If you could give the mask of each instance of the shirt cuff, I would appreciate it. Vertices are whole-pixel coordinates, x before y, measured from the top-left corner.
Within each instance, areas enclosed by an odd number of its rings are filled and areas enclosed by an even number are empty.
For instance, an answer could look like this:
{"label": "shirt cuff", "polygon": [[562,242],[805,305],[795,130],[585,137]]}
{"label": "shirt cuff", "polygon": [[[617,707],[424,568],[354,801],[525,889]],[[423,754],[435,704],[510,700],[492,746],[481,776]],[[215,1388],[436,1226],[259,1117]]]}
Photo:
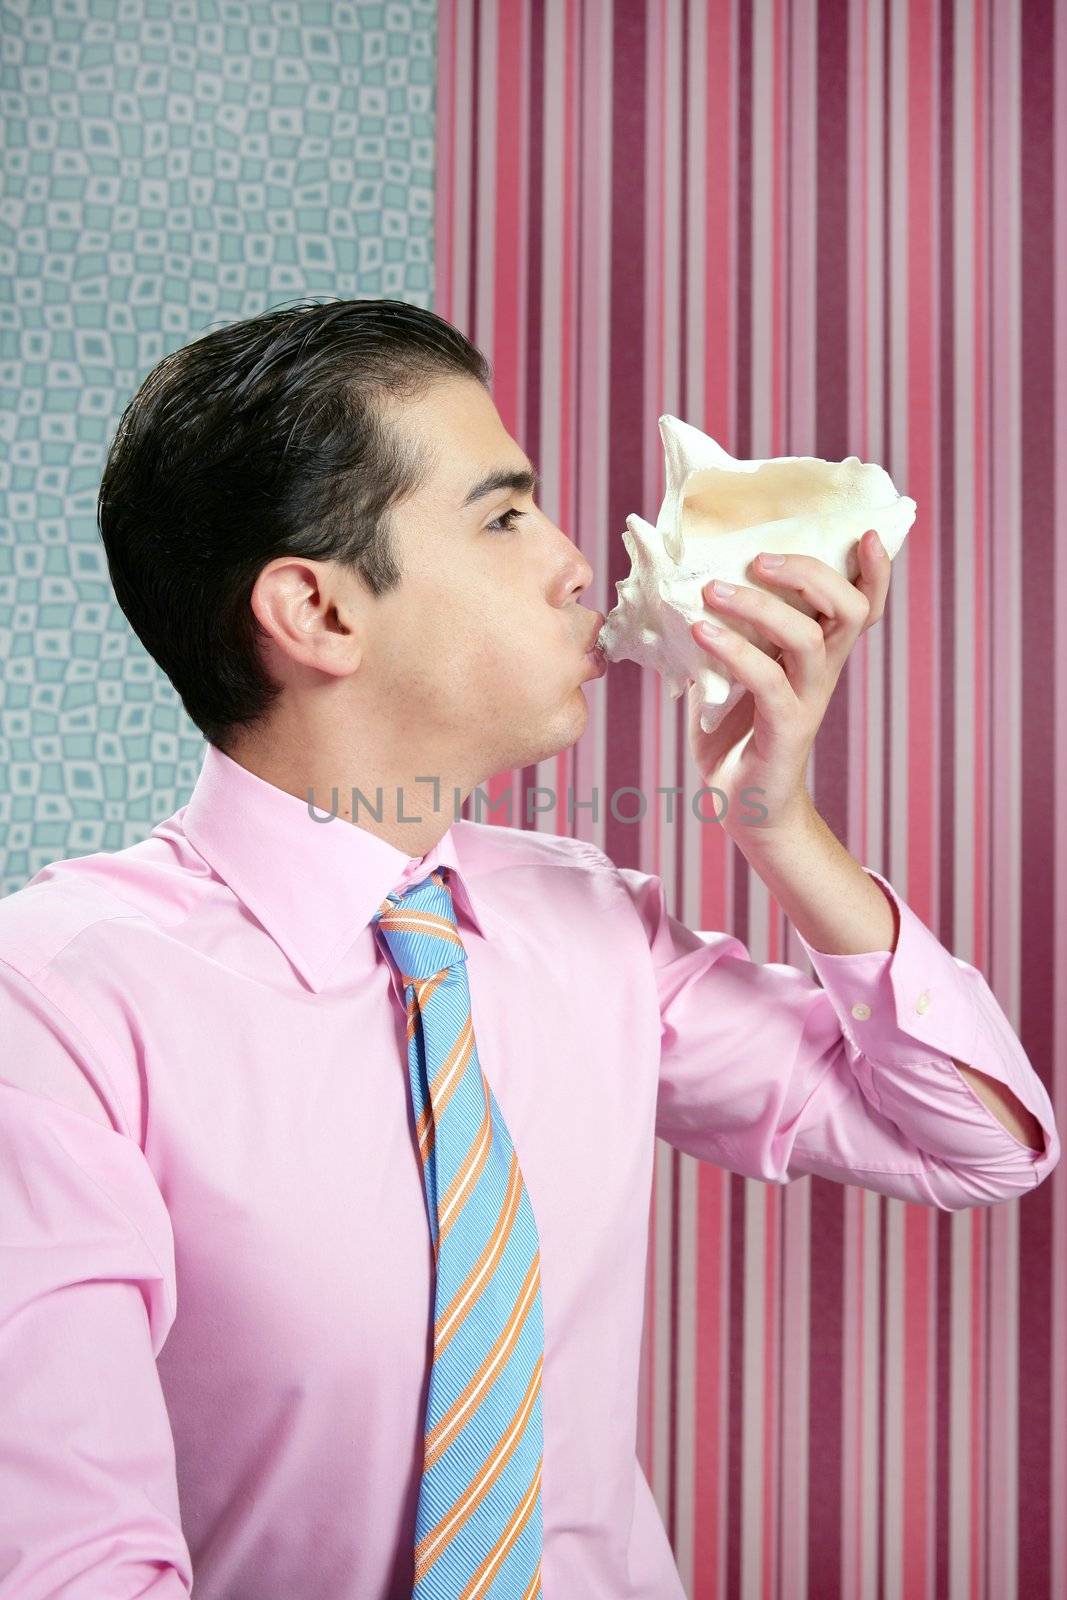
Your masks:
{"label": "shirt cuff", "polygon": [[841,1022],[843,1032],[856,1049],[873,1061],[899,1064],[916,1059],[916,1043],[967,1065],[973,1065],[979,1022],[977,1008],[963,965],[948,951],[882,875],[866,866],[864,870],[879,884],[898,910],[898,934],[894,950],[847,954],[832,954],[818,951],[796,932]]}

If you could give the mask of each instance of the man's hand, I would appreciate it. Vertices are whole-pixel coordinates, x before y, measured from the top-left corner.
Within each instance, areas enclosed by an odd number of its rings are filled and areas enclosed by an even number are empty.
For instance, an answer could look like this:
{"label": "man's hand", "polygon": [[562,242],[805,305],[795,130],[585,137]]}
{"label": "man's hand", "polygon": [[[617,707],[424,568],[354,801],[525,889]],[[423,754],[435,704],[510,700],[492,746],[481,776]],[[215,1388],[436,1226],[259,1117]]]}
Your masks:
{"label": "man's hand", "polygon": [[[771,593],[739,586],[731,596],[720,596],[710,583],[703,591],[708,608],[753,625],[778,651],[772,655],[730,630],[705,637],[702,623],[692,624],[693,637],[747,689],[718,727],[706,735],[699,726],[700,689],[694,681],[689,688],[689,744],[703,782],[727,797],[721,825],[733,836],[746,829],[786,829],[812,809],[805,778],[810,751],[846,659],[860,634],[883,616],[892,565],[876,533],[869,529],[858,543],[860,575],[854,584],[819,559],[801,554],[787,555],[779,566],[766,566],[761,555],[750,568],[761,583],[774,583],[797,592],[819,615],[812,618]],[[769,815],[761,824],[743,820],[742,790],[755,790],[747,809],[763,804]]]}

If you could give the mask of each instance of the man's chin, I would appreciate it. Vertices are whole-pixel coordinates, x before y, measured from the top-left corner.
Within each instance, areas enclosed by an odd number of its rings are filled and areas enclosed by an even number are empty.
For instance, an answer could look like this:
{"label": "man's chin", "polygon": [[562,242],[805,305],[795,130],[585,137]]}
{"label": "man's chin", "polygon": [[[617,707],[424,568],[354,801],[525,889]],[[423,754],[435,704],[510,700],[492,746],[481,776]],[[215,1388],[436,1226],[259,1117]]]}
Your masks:
{"label": "man's chin", "polygon": [[513,746],[510,754],[505,755],[496,771],[520,770],[552,758],[570,748],[583,733],[588,723],[589,706],[578,684],[552,728],[546,731],[544,738],[539,742],[531,741],[522,746]]}

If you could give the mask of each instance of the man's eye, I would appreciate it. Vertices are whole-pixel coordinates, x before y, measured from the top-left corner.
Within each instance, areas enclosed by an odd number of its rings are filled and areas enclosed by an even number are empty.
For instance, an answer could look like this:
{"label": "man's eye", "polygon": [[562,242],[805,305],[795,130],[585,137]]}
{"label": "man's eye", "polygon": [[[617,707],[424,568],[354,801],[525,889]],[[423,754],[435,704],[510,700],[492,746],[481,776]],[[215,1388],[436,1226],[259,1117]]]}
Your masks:
{"label": "man's eye", "polygon": [[514,519],[521,517],[524,513],[515,508],[511,508],[485,526],[489,529],[504,531],[514,531]]}

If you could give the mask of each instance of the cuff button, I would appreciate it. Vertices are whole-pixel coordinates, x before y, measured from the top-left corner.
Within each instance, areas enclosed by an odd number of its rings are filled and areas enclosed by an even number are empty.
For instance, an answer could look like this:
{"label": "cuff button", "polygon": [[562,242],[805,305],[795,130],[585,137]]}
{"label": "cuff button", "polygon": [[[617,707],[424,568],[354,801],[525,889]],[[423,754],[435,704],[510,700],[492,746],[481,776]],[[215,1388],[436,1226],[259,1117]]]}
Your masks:
{"label": "cuff button", "polygon": [[857,1002],[851,1008],[851,1013],[853,1017],[862,1020],[866,1020],[871,1014],[870,1006],[863,1002]]}
{"label": "cuff button", "polygon": [[919,996],[916,1002],[915,1008],[917,1012],[924,1013],[931,1005],[931,998],[928,992],[924,991]]}

